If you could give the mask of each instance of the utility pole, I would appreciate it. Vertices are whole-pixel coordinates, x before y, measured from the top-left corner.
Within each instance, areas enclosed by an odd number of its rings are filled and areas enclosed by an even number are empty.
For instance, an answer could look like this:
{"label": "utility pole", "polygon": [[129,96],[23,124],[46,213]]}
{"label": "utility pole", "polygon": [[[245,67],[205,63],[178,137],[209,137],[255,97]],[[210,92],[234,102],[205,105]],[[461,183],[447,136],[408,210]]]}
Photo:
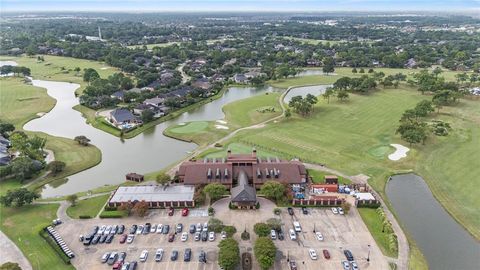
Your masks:
{"label": "utility pole", "polygon": [[367,262],[371,261],[370,260],[370,256],[369,258],[370,254],[370,249],[371,245],[369,243],[368,247],[368,251]]}

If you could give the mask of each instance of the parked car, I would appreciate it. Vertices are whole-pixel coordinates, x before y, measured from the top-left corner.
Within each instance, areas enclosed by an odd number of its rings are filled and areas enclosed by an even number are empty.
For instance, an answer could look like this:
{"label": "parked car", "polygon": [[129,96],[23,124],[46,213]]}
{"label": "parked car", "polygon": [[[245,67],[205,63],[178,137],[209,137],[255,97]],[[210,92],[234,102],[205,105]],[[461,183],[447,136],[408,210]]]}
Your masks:
{"label": "parked car", "polygon": [[338,212],[340,215],[344,215],[344,211],[343,208],[339,207],[338,208]]}
{"label": "parked car", "polygon": [[148,256],[148,250],[143,250],[141,253],[139,258],[141,262],[145,262],[147,260]]}
{"label": "parked car", "polygon": [[199,241],[201,237],[201,233],[199,232],[195,232],[194,236],[194,240],[197,241]]}
{"label": "parked car", "polygon": [[353,255],[350,250],[344,250],[344,254],[346,258],[349,262],[354,261],[354,259]]}
{"label": "parked car", "polygon": [[130,265],[130,263],[129,262],[125,262],[122,266],[121,270],[128,270]]}
{"label": "parked car", "polygon": [[332,207],[331,210],[333,214],[338,214],[338,209],[336,207]]}
{"label": "parked car", "polygon": [[162,224],[158,224],[156,229],[156,233],[160,234],[161,232],[162,234],[163,226]]}
{"label": "parked car", "polygon": [[142,225],[141,225],[137,226],[136,235],[137,233],[137,235],[142,233],[143,229],[144,226]]}
{"label": "parked car", "polygon": [[150,223],[146,223],[143,229],[142,235],[143,234],[145,235],[150,233],[151,225]]}
{"label": "parked car", "polygon": [[105,242],[109,244],[113,241],[114,235],[115,234],[111,234],[109,235],[108,235]]}
{"label": "parked car", "polygon": [[201,240],[205,242],[206,241],[208,240],[208,233],[206,231],[202,231],[201,236]]}
{"label": "parked car", "polygon": [[137,225],[134,224],[134,226],[133,224],[129,231],[129,234],[135,234],[137,230]]}
{"label": "parked car", "polygon": [[186,242],[188,239],[188,233],[187,232],[183,232],[181,236],[181,240],[182,242]]}
{"label": "parked car", "polygon": [[168,225],[164,225],[163,228],[162,233],[164,234],[168,234],[169,232],[169,230],[170,226]]}
{"label": "parked car", "polygon": [[112,252],[112,254],[111,252],[107,261],[108,266],[109,265],[113,265],[117,259],[118,257],[118,253],[116,252]]}
{"label": "parked car", "polygon": [[223,240],[227,238],[227,233],[225,231],[221,231],[221,239]]}
{"label": "parked car", "polygon": [[212,242],[213,241],[215,241],[215,232],[211,231],[210,233],[209,231],[209,235],[208,240]]}
{"label": "parked car", "polygon": [[356,262],[354,261],[352,261],[351,264],[352,270],[359,270],[359,268]]}
{"label": "parked car", "polygon": [[125,229],[125,226],[123,225],[121,225],[118,227],[117,234],[119,234],[119,235],[124,233]]}
{"label": "parked car", "polygon": [[178,223],[176,226],[176,231],[177,233],[181,233],[183,230],[183,224],[182,223]]}
{"label": "parked car", "polygon": [[317,231],[315,234],[317,239],[317,240],[322,241],[324,240],[324,238],[322,234],[322,233]]}
{"label": "parked car", "polygon": [[284,240],[284,234],[282,230],[279,230],[277,234],[278,235],[278,239],[282,241]]}
{"label": "parked car", "polygon": [[197,223],[196,228],[196,232],[201,232],[202,231],[202,227],[201,223]]}
{"label": "parked car", "polygon": [[317,260],[318,258],[317,254],[315,250],[311,248],[310,250],[309,248],[309,255],[312,260]]}
{"label": "parked car", "polygon": [[173,242],[175,238],[175,234],[173,233],[171,233],[168,238],[168,242]]}
{"label": "parked car", "polygon": [[350,266],[348,262],[347,261],[343,261],[341,262],[344,270],[350,270]]}
{"label": "parked car", "polygon": [[131,244],[133,241],[135,237],[135,235],[131,234],[129,236],[128,234],[127,241],[126,239],[127,244]]}
{"label": "parked car", "polygon": [[107,239],[107,235],[101,235],[99,240],[98,243],[105,243],[106,239]]}
{"label": "parked car", "polygon": [[188,216],[189,212],[189,209],[187,208],[183,208],[182,211],[182,216]]}
{"label": "parked car", "polygon": [[207,232],[208,230],[208,222],[205,222],[203,225],[203,231]]}
{"label": "parked car", "polygon": [[90,245],[93,239],[93,236],[89,236],[85,237],[83,241],[83,245],[88,246]]}
{"label": "parked car", "polygon": [[92,241],[91,240],[91,244],[96,245],[99,241],[101,237],[100,235],[95,235]]}
{"label": "parked car", "polygon": [[270,236],[272,240],[276,240],[277,239],[277,235],[275,230],[271,230]]}
{"label": "parked car", "polygon": [[184,256],[184,260],[185,262],[189,262],[191,259],[192,252],[191,248],[186,248],[185,251]]}
{"label": "parked car", "polygon": [[189,232],[190,234],[194,234],[196,231],[195,224],[191,224],[189,228]]}
{"label": "parked car", "polygon": [[114,263],[112,267],[112,270],[121,270],[123,263],[123,262],[118,261]]}
{"label": "parked car", "polygon": [[111,234],[116,234],[118,230],[118,225],[113,225],[111,230],[110,233]]}
{"label": "parked car", "polygon": [[201,262],[206,263],[207,262],[206,258],[206,254],[202,249],[199,254],[199,262]]}
{"label": "parked car", "polygon": [[173,250],[170,258],[172,262],[173,261],[176,261],[178,257],[178,252],[177,250]]}
{"label": "parked car", "polygon": [[108,225],[105,230],[103,234],[106,235],[110,234],[111,229],[112,231],[112,226],[110,225]]}
{"label": "parked car", "polygon": [[290,266],[290,269],[293,270],[297,270],[297,265],[295,260],[291,259],[290,260],[290,264],[289,262]]}
{"label": "parked car", "polygon": [[294,215],[294,211],[293,208],[289,207],[288,206],[287,210],[289,214],[289,215],[293,216]]}
{"label": "parked car", "polygon": [[120,238],[119,243],[123,244],[124,243],[125,243],[127,239],[127,235],[125,234],[121,235]]}
{"label": "parked car", "polygon": [[331,257],[329,251],[325,249],[323,249],[323,255],[325,259],[330,259]]}
{"label": "parked car", "polygon": [[292,240],[296,240],[296,234],[294,230],[293,229],[289,229],[289,235],[291,239]]}
{"label": "parked car", "polygon": [[109,251],[108,253],[107,251],[106,254],[105,252],[101,258],[101,262],[103,263],[106,263],[110,255]]}
{"label": "parked car", "polygon": [[125,252],[120,252],[119,255],[117,262],[122,262],[122,263],[124,262],[127,255],[127,253]]}
{"label": "parked car", "polygon": [[168,215],[171,216],[175,215],[174,214],[174,208],[172,207],[170,207],[168,211]]}
{"label": "parked car", "polygon": [[150,229],[150,233],[156,233],[157,225],[153,224]]}
{"label": "parked car", "polygon": [[94,226],[92,230],[92,233],[95,234],[98,232],[99,228],[99,226]]}
{"label": "parked car", "polygon": [[130,262],[130,264],[128,270],[136,270],[137,266],[137,262],[135,261],[134,261]]}
{"label": "parked car", "polygon": [[306,207],[302,207],[302,213],[305,215],[309,214],[308,213],[308,211]]}
{"label": "parked car", "polygon": [[101,234],[103,234],[104,233],[106,229],[106,225],[102,225],[96,233]]}
{"label": "parked car", "polygon": [[155,260],[156,262],[160,262],[162,260],[164,251],[162,251],[164,250],[160,248],[158,249],[157,250],[155,256]]}

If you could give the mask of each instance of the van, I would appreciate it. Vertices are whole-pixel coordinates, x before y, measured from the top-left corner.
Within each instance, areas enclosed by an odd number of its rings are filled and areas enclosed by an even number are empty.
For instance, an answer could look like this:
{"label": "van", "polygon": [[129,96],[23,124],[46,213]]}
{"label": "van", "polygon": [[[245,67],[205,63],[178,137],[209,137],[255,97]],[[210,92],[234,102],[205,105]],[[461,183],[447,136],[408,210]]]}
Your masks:
{"label": "van", "polygon": [[298,221],[294,221],[293,224],[293,225],[295,232],[301,232],[302,230],[299,222]]}

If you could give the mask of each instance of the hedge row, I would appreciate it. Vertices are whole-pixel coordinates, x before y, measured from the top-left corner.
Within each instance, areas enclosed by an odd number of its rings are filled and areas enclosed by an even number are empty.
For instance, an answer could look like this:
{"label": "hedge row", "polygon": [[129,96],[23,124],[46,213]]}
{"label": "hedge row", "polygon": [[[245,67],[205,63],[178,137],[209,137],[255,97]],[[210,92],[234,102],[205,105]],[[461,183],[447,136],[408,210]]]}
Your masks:
{"label": "hedge row", "polygon": [[122,218],[127,216],[127,213],[124,211],[103,211],[100,215],[99,217],[102,218]]}
{"label": "hedge row", "polygon": [[44,229],[43,229],[39,231],[39,235],[52,247],[64,262],[66,264],[71,264],[70,260],[57,244]]}

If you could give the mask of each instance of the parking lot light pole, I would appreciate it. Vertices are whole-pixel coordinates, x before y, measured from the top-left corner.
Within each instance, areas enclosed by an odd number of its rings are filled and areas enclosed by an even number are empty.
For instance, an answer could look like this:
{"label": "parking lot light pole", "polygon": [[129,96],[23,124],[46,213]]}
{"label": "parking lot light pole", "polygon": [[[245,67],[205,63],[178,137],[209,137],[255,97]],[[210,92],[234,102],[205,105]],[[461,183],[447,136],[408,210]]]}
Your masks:
{"label": "parking lot light pole", "polygon": [[369,258],[370,254],[370,247],[371,247],[369,243],[368,247],[368,251],[367,262],[371,261],[370,260],[370,256]]}
{"label": "parking lot light pole", "polygon": [[314,226],[313,233],[316,233],[316,229],[314,228],[316,227],[314,222]]}
{"label": "parking lot light pole", "polygon": [[289,251],[287,249],[287,262],[291,261],[289,259]]}

